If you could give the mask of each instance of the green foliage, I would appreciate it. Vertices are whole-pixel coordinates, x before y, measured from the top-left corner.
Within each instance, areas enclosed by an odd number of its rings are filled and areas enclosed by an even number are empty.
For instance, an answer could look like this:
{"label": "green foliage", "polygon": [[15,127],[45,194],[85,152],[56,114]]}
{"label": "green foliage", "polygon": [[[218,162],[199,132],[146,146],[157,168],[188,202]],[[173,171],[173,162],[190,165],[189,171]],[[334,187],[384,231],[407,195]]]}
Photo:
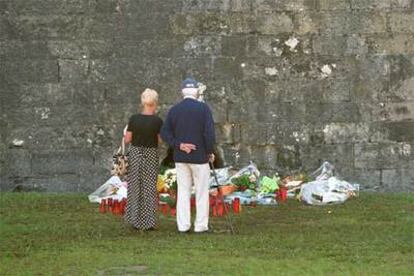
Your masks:
{"label": "green foliage", "polygon": [[245,189],[255,189],[256,183],[250,181],[249,176],[245,174],[238,177],[236,177],[231,180],[232,183],[240,188]]}
{"label": "green foliage", "polygon": [[413,212],[414,194],[371,194],[361,193],[361,197],[352,199],[341,205],[321,207],[307,206],[293,200],[275,207],[259,206],[255,208],[243,206],[241,214],[234,218],[234,224],[239,231],[238,235],[230,235],[224,218],[211,218],[211,224],[216,233],[204,235],[177,235],[175,217],[160,215],[158,230],[150,232],[140,232],[124,224],[123,218],[99,213],[97,204],[88,203],[86,195],[68,194],[63,195],[28,193],[0,193],[0,275],[175,275],[273,275],[277,274],[294,275],[411,275],[412,271],[414,217]]}

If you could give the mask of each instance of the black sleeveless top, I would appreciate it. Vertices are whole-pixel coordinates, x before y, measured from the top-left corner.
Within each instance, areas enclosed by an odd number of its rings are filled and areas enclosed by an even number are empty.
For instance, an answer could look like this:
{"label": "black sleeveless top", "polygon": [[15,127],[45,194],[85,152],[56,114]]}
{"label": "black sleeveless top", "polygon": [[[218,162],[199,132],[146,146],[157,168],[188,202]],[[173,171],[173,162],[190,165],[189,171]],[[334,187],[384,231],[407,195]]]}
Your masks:
{"label": "black sleeveless top", "polygon": [[148,147],[152,148],[158,146],[158,135],[160,131],[163,121],[156,115],[135,114],[130,117],[127,130],[128,131],[132,132],[132,145],[135,146]]}

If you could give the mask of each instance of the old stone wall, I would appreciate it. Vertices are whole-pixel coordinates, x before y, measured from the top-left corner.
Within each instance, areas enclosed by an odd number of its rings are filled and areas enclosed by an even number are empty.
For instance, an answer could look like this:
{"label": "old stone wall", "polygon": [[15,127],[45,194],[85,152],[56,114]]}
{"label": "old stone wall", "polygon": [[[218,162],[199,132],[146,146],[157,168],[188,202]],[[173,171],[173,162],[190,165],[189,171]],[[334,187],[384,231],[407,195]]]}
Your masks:
{"label": "old stone wall", "polygon": [[207,85],[206,99],[214,111],[218,140],[218,151],[228,165],[239,167],[253,159],[265,173],[316,169],[324,159],[331,161],[346,180],[360,182],[362,187],[379,190],[414,191],[414,1],[410,0],[83,0],[0,0],[0,98],[1,102],[0,133],[1,190],[8,190],[20,185],[58,192],[64,191],[87,192],[97,188],[108,176],[112,152],[116,149],[123,127],[138,105],[138,93],[148,86],[160,91],[161,102],[160,113],[164,117],[169,107],[179,99],[179,83],[189,73]]}

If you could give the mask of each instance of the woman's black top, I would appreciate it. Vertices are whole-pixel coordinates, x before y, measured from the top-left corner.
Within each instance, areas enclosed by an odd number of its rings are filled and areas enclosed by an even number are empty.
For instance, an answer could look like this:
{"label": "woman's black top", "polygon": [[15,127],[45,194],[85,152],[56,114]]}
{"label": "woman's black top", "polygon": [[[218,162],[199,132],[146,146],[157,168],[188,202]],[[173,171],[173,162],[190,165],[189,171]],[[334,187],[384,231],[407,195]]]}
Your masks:
{"label": "woman's black top", "polygon": [[130,117],[127,130],[128,131],[132,132],[132,145],[135,146],[148,147],[152,148],[158,146],[158,135],[160,131],[163,121],[158,116],[154,115],[135,114]]}

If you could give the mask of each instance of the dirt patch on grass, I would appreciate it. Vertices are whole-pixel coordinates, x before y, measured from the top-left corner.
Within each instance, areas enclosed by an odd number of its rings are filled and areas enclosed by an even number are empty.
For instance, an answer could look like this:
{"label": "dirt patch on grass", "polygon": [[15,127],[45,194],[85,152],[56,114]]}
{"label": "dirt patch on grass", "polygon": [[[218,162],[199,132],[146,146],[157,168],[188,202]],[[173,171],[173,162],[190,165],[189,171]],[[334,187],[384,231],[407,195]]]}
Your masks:
{"label": "dirt patch on grass", "polygon": [[144,273],[147,269],[147,267],[142,265],[135,265],[137,266],[121,267],[112,267],[104,270],[98,271],[97,275],[99,276],[120,275],[135,275]]}

